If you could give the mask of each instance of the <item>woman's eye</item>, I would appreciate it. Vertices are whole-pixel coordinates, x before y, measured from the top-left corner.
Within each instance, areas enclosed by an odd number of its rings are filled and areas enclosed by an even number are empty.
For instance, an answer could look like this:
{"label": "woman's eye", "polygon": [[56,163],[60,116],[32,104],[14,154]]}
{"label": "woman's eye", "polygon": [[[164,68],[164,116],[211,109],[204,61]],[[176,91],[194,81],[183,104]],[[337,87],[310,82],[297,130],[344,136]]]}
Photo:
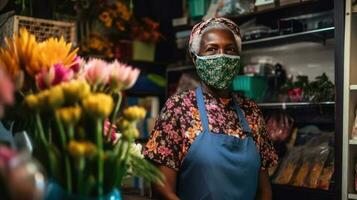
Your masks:
{"label": "woman's eye", "polygon": [[229,47],[228,52],[237,52],[237,49],[235,48],[230,48]]}
{"label": "woman's eye", "polygon": [[207,50],[208,52],[212,52],[216,51],[216,48],[208,48]]}

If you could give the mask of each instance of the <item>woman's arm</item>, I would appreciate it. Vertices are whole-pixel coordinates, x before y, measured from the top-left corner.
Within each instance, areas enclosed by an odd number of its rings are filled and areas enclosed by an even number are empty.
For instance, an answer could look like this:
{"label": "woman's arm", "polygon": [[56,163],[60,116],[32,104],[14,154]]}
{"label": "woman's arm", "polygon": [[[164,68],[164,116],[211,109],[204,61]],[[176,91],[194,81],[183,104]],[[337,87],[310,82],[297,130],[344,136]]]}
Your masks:
{"label": "woman's arm", "polygon": [[164,166],[160,165],[162,166],[158,166],[159,170],[162,172],[165,177],[164,183],[163,185],[153,184],[153,188],[154,192],[159,198],[161,200],[161,199],[168,200],[179,200],[178,196],[176,194],[176,182],[177,172],[174,170],[168,167]]}
{"label": "woman's arm", "polygon": [[260,173],[258,187],[257,196],[257,200],[272,200],[272,191],[270,182],[269,177],[268,170],[260,170]]}

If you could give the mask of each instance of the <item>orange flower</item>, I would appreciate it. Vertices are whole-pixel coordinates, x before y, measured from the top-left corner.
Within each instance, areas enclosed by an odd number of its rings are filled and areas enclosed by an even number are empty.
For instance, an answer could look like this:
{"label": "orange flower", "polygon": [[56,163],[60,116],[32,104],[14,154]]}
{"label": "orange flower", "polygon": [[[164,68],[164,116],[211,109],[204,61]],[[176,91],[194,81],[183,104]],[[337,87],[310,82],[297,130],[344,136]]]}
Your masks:
{"label": "orange flower", "polygon": [[121,31],[125,31],[125,29],[124,25],[121,21],[117,21],[116,24],[116,28]]}
{"label": "orange flower", "polygon": [[109,13],[110,12],[104,11],[104,13],[103,11],[99,17],[100,20],[104,23],[106,27],[111,27],[112,25],[112,21],[113,21]]}
{"label": "orange flower", "polygon": [[122,2],[116,2],[115,4],[116,8],[116,12],[119,13],[120,13],[122,19],[126,21],[127,21],[131,18],[132,14],[129,10],[127,6]]}
{"label": "orange flower", "polygon": [[153,151],[155,154],[157,151],[157,146],[158,146],[156,142],[153,140],[149,140],[146,146],[148,150],[149,151]]}

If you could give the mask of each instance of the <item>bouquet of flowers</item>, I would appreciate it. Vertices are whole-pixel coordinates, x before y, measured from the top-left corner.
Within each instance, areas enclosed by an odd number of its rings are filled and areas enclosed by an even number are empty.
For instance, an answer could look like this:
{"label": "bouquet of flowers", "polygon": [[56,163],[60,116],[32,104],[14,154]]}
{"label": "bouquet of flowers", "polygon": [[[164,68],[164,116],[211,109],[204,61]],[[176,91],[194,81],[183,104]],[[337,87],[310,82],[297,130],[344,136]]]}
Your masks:
{"label": "bouquet of flowers", "polygon": [[137,121],[145,117],[146,111],[139,107],[130,107],[123,110],[122,114],[119,114],[123,91],[132,87],[138,78],[140,71],[116,60],[110,63],[99,59],[90,59],[86,61],[76,55],[78,49],[72,49],[71,43],[65,42],[63,38],[59,39],[52,38],[40,43],[36,41],[35,37],[22,28],[19,35],[14,35],[12,39],[6,39],[6,46],[0,50],[0,65],[3,71],[9,75],[21,95],[22,107],[27,112],[26,119],[33,122],[28,128],[33,137],[34,145],[34,154],[44,166],[50,178],[63,187],[70,194],[77,194],[87,196],[101,196],[119,187],[124,176],[129,172],[155,182],[160,182],[163,178],[158,170],[141,156],[141,147],[134,142],[139,135],[136,125]]}

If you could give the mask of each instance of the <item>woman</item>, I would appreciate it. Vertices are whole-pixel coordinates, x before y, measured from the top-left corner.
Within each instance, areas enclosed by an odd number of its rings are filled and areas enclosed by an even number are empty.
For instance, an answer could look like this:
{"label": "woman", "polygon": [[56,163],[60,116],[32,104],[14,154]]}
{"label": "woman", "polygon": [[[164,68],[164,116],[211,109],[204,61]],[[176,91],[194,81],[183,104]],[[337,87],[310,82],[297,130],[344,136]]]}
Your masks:
{"label": "woman", "polygon": [[169,98],[155,126],[144,153],[147,158],[156,163],[166,178],[163,186],[156,185],[155,188],[163,199],[175,200],[179,199],[184,200],[214,199],[221,200],[251,200],[256,199],[267,200],[271,199],[271,189],[267,169],[277,163],[277,156],[269,140],[264,125],[264,120],[260,111],[255,103],[243,97],[230,93],[228,88],[234,78],[238,73],[240,66],[241,39],[238,26],[233,22],[224,18],[213,18],[199,23],[193,28],[190,39],[189,47],[197,73],[201,80],[201,86],[195,90],[182,92]]}

